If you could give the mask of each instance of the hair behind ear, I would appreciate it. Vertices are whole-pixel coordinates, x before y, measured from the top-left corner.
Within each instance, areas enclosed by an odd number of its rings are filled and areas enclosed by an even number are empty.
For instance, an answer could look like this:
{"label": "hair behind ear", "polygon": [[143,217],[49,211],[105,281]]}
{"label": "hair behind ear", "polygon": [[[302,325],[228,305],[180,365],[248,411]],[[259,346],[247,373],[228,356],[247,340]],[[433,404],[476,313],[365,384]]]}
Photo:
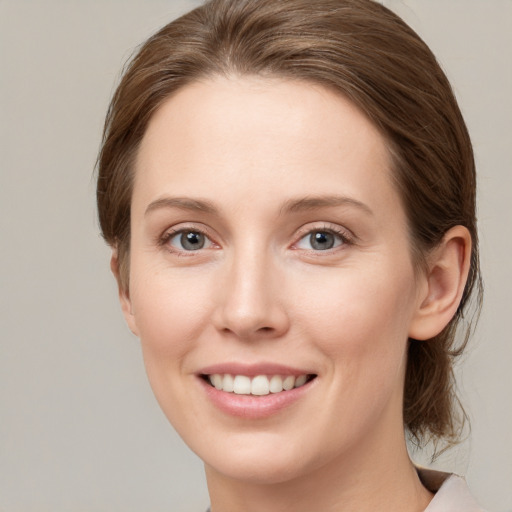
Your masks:
{"label": "hair behind ear", "polygon": [[462,313],[460,306],[466,287],[471,261],[472,243],[469,231],[464,226],[455,226],[446,233],[440,244],[428,253],[424,271],[427,284],[409,335],[408,361],[405,381],[404,400],[404,422],[417,445],[421,444],[421,439],[426,444],[431,438],[438,439],[445,437],[450,445],[454,443],[467,420],[467,416],[455,394],[455,381],[453,373],[453,359],[460,355],[465,346],[468,335],[457,349],[452,347],[457,324],[451,320]]}

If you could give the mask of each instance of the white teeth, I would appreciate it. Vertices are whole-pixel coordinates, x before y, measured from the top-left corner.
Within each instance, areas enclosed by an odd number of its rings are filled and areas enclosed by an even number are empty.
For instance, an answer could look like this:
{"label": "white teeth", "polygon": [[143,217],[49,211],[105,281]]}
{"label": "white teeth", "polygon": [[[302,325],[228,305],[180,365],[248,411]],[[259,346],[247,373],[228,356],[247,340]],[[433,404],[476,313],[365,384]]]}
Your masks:
{"label": "white teeth", "polygon": [[210,376],[210,381],[215,388],[219,390],[223,389],[223,379],[222,375],[218,374],[215,374]]}
{"label": "white teeth", "polygon": [[253,378],[251,384],[251,395],[268,395],[270,391],[269,388],[269,382],[268,378],[264,375],[260,375]]}
{"label": "white teeth", "polygon": [[302,386],[306,383],[307,379],[307,375],[302,375],[298,377],[297,377],[295,381],[295,385],[293,386],[298,387]]}
{"label": "white teeth", "polygon": [[293,376],[287,376],[283,381],[283,389],[287,391],[293,389],[293,388],[295,384],[295,377]]}
{"label": "white teeth", "polygon": [[244,375],[218,374],[213,374],[208,376],[210,383],[218,390],[226,392],[233,392],[236,394],[247,395],[264,396],[270,393],[277,393],[290,390],[305,385],[308,379],[308,375],[304,374],[297,377],[290,375],[283,377],[279,375],[268,376],[264,375],[259,375],[252,378]]}
{"label": "white teeth", "polygon": [[223,378],[222,390],[228,392],[233,392],[234,390],[234,380],[231,374],[225,374]]}
{"label": "white teeth", "polygon": [[277,375],[271,377],[269,385],[269,389],[271,393],[277,393],[283,391],[283,382],[281,376]]}
{"label": "white teeth", "polygon": [[234,381],[233,390],[235,394],[251,394],[251,380],[249,377],[241,375],[236,375]]}

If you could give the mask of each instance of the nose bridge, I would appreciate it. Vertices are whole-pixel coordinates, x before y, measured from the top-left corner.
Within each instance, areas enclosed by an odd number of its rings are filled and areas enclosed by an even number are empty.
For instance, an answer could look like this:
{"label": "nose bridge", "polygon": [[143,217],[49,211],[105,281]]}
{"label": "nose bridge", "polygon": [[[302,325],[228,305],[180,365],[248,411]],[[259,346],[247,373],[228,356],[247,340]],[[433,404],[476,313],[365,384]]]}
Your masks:
{"label": "nose bridge", "polygon": [[229,331],[242,338],[250,338],[260,335],[280,335],[287,329],[288,319],[282,303],[279,290],[276,286],[276,263],[272,254],[268,249],[252,241],[234,250],[227,266],[221,304],[219,304],[219,327],[225,331]]}

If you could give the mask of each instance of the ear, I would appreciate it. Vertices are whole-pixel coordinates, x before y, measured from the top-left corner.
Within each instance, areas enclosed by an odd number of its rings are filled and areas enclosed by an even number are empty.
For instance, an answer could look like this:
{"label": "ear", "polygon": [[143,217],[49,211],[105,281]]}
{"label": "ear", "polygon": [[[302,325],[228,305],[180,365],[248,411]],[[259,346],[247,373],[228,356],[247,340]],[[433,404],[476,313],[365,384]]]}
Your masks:
{"label": "ear", "polygon": [[428,267],[425,274],[421,276],[424,286],[420,287],[421,291],[418,301],[418,307],[416,311],[410,328],[409,337],[418,340],[424,340],[432,338],[437,335],[446,327],[455,314],[459,305],[467,279],[470,266],[471,248],[471,236],[467,228],[459,225],[452,228],[446,233],[438,247],[434,249],[427,259]]}
{"label": "ear", "polygon": [[119,258],[117,248],[113,248],[110,263],[111,270],[117,282],[118,288],[118,294],[122,311],[126,321],[132,333],[139,337],[138,332],[130,298],[128,284],[123,282],[121,278]]}

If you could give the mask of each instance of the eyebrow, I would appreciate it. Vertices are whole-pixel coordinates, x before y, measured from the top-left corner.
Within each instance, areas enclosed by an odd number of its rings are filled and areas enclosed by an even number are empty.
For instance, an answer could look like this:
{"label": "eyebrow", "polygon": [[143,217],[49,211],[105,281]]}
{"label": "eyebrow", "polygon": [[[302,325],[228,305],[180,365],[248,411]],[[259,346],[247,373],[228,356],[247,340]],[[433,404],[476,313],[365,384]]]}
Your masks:
{"label": "eyebrow", "polygon": [[[280,210],[280,215],[300,212],[322,208],[345,206],[355,207],[368,214],[373,216],[373,212],[367,205],[356,199],[344,196],[332,196],[314,196],[288,200],[284,204]],[[146,209],[145,216],[156,210],[166,208],[175,208],[187,211],[192,211],[213,214],[218,214],[218,210],[211,201],[181,197],[164,197],[151,202]]]}
{"label": "eyebrow", "polygon": [[348,206],[355,207],[372,216],[374,215],[372,210],[367,205],[360,201],[351,197],[332,195],[326,196],[316,196],[306,197],[294,200],[290,200],[285,203],[281,209],[281,214],[300,212],[316,209],[343,206]]}
{"label": "eyebrow", "polygon": [[177,197],[166,197],[156,200],[149,204],[144,214],[147,215],[153,211],[164,208],[175,208],[187,211],[193,211],[213,214],[217,213],[217,209],[210,201],[196,199]]}

